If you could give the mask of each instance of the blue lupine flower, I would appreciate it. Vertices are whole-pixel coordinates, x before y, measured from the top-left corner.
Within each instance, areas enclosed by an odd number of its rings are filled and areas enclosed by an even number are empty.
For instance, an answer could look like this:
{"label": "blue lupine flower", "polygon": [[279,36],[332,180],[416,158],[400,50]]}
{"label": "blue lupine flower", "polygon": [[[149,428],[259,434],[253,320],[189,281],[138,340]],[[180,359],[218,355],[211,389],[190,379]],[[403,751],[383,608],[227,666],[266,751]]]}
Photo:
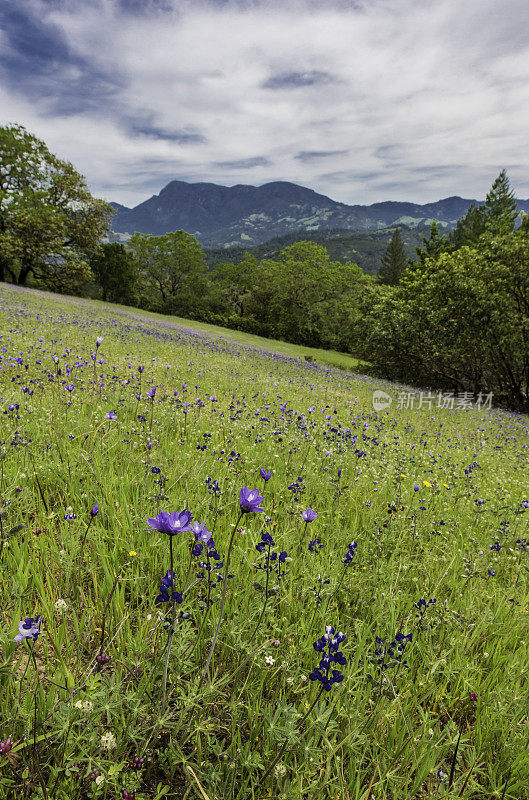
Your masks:
{"label": "blue lupine flower", "polygon": [[183,601],[183,596],[181,592],[173,591],[169,594],[169,589],[174,589],[174,572],[168,570],[163,578],[161,579],[160,592],[155,601],[156,604],[168,602],[172,600],[180,605]]}
{"label": "blue lupine flower", "polygon": [[344,680],[344,675],[337,670],[331,668],[334,663],[341,665],[347,665],[347,659],[339,649],[340,644],[346,639],[345,634],[339,632],[335,634],[335,629],[331,626],[326,626],[324,636],[317,640],[313,645],[315,651],[322,653],[319,664],[309,676],[309,680],[321,682],[323,687],[326,691],[330,691],[334,683],[338,683]]}

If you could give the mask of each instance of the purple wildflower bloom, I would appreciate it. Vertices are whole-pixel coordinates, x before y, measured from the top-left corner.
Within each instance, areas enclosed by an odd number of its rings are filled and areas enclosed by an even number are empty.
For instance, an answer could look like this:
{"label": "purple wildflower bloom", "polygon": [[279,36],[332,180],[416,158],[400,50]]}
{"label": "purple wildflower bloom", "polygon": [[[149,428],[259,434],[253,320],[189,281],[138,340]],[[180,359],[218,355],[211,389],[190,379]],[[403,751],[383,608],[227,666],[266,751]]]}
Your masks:
{"label": "purple wildflower bloom", "polygon": [[317,640],[313,646],[315,651],[322,654],[319,664],[309,676],[309,680],[321,682],[325,691],[330,691],[334,683],[338,683],[344,680],[344,675],[335,669],[331,669],[333,663],[340,665],[347,665],[347,659],[339,649],[340,644],[346,639],[345,634],[339,632],[335,634],[335,629],[331,626],[326,626],[324,636]]}
{"label": "purple wildflower bloom", "polygon": [[12,739],[10,735],[4,742],[0,742],[0,755],[5,755],[10,752],[13,746]]}
{"label": "purple wildflower bloom", "polygon": [[172,536],[178,533],[190,531],[192,516],[188,510],[182,510],[184,511],[171,513],[160,511],[156,517],[147,520],[147,524],[152,528]]}
{"label": "purple wildflower bloom", "polygon": [[264,501],[264,498],[259,495],[259,491],[257,489],[253,490],[249,490],[247,487],[243,487],[240,491],[240,497],[239,495],[241,513],[261,512],[265,510],[260,507],[260,503]]}
{"label": "purple wildflower bloom", "polygon": [[105,418],[111,420],[115,420],[117,419],[117,415],[115,411],[111,411],[106,414],[105,413]]}
{"label": "purple wildflower bloom", "polygon": [[147,391],[147,396],[154,400],[154,399],[156,392],[156,387],[152,386],[154,387],[150,387]]}
{"label": "purple wildflower bloom", "polygon": [[97,515],[99,511],[99,507],[97,503],[93,506],[93,507],[90,512],[91,517],[93,518]]}
{"label": "purple wildflower bloom", "polygon": [[212,537],[212,532],[208,531],[205,523],[200,523],[195,520],[191,526],[191,530],[196,538],[197,542],[208,542]]}
{"label": "purple wildflower bloom", "polygon": [[420,491],[420,486],[416,483],[415,482],[413,489],[414,487],[414,491],[416,492]]}
{"label": "purple wildflower bloom", "polygon": [[32,638],[35,643],[41,633],[40,627],[41,625],[41,615],[37,615],[37,618],[26,618],[20,621],[18,627],[19,633],[14,638],[14,642],[20,642]]}
{"label": "purple wildflower bloom", "polygon": [[102,343],[103,342],[103,338],[102,336],[98,336],[96,339],[96,349],[98,349]]}
{"label": "purple wildflower bloom", "polygon": [[260,474],[264,481],[267,482],[272,477],[273,473],[272,471],[268,472],[263,468],[260,468]]}
{"label": "purple wildflower bloom", "polygon": [[316,520],[317,519],[319,515],[313,510],[309,508],[308,508],[300,515],[305,522],[309,523]]}

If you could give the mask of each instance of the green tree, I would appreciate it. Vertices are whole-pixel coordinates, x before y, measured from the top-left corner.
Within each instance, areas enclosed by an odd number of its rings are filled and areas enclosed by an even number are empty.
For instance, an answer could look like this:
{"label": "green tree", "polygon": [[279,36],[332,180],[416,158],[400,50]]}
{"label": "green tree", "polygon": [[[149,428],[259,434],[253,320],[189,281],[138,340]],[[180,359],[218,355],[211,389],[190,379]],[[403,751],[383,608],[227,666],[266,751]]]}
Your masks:
{"label": "green tree", "polygon": [[132,236],[127,245],[138,266],[141,276],[144,280],[144,292],[153,297],[155,306],[166,313],[196,316],[204,309],[207,286],[205,275],[207,268],[201,246],[194,236],[181,230],[159,236],[154,236],[137,233]]}
{"label": "green tree", "polygon": [[268,327],[265,332],[273,336],[296,342],[312,345],[333,346],[342,335],[338,322],[345,306],[350,303],[358,285],[363,279],[363,273],[356,265],[331,262],[326,248],[313,242],[299,242],[280,251],[276,260],[266,259],[260,262],[252,287],[251,297],[247,302],[247,312]]}
{"label": "green tree", "polygon": [[76,171],[71,163],[61,160],[50,152],[45,144],[20,125],[0,127],[0,279],[10,278],[14,282],[24,286],[30,276],[39,283],[57,291],[70,291],[91,276],[86,259],[98,248],[102,237],[106,234],[113,211],[110,205],[92,196],[83,177]]}
{"label": "green tree", "polygon": [[427,259],[438,258],[444,252],[448,251],[449,245],[446,236],[440,234],[437,222],[434,220],[431,224],[429,237],[422,235],[423,246],[415,248],[418,259],[423,264]]}
{"label": "green tree", "polygon": [[449,238],[449,242],[451,250],[456,250],[464,246],[471,247],[477,245],[481,237],[485,232],[487,228],[487,212],[484,206],[480,206],[472,205],[468,210],[465,216],[457,221],[456,225]]}
{"label": "green tree", "polygon": [[513,192],[510,187],[510,182],[505,170],[502,170],[499,175],[495,180],[486,198],[485,205],[487,216],[487,228],[494,234],[504,234],[514,230],[515,224],[518,214],[517,203]]}
{"label": "green tree", "polygon": [[394,233],[383,257],[381,260],[381,265],[378,274],[378,279],[380,283],[394,286],[398,284],[407,266],[408,262],[399,228],[397,228]]}
{"label": "green tree", "polygon": [[119,302],[127,304],[133,304],[135,297],[135,292],[138,275],[137,266],[131,253],[127,251],[124,245],[119,243],[107,243],[102,245],[92,258],[90,262],[90,266],[95,277],[102,289],[103,300],[113,302]]}

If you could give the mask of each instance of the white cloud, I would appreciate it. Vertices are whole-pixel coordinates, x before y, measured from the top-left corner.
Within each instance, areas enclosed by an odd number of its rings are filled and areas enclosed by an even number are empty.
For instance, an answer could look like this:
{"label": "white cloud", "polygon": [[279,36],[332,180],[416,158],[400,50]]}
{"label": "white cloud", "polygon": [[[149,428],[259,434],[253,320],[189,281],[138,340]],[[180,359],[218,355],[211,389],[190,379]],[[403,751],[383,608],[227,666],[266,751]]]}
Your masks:
{"label": "white cloud", "polygon": [[[200,5],[174,2],[172,12],[157,11],[142,15],[125,14],[114,0],[101,0],[99,4],[58,4],[35,0],[26,5],[45,20],[60,27],[72,53],[100,73],[113,78],[121,89],[76,113],[51,113],[50,102],[61,89],[57,80],[45,95],[28,100],[14,87],[0,89],[0,107],[3,120],[19,121],[46,140],[52,150],[72,160],[87,177],[94,192],[129,205],[141,201],[173,178],[229,184],[292,180],[345,202],[365,203],[388,199],[424,202],[453,194],[481,198],[502,166],[507,168],[518,197],[529,197],[529,168],[526,157],[529,104],[529,4],[524,0],[468,0],[463,4],[454,0],[373,0],[360,7],[313,3]],[[183,133],[204,138],[185,142],[169,138]],[[335,154],[297,159],[298,153],[331,153]],[[136,133],[151,126],[153,136]],[[63,70],[80,69],[69,64]]]}

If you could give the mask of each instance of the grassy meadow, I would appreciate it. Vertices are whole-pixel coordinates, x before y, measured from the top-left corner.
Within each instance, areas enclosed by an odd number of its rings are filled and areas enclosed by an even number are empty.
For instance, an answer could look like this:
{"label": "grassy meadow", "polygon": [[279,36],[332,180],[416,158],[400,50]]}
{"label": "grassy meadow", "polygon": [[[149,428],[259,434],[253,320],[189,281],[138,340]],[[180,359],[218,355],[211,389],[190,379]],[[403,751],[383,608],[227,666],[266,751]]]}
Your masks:
{"label": "grassy meadow", "polygon": [[[529,435],[526,417],[498,410],[420,405],[418,391],[399,409],[399,387],[351,372],[348,356],[330,355],[138,311],[2,286],[0,294],[0,799],[74,800],[84,798],[242,800],[404,800],[408,798],[529,798],[529,734],[528,495]],[[375,413],[371,398],[377,388],[394,398],[390,407]]]}

